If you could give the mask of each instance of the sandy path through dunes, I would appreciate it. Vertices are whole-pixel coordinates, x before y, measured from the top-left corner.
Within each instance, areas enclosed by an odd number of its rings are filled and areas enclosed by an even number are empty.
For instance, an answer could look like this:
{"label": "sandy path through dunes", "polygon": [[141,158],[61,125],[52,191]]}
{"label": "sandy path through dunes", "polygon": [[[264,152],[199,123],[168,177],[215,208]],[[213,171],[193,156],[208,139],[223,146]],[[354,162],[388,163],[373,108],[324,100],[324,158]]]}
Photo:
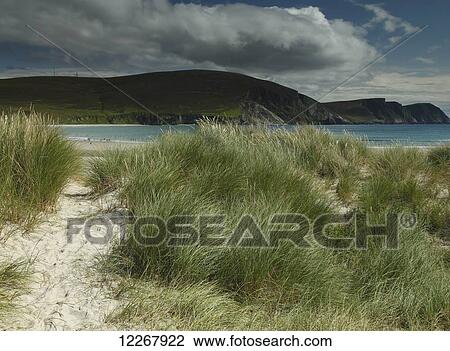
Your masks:
{"label": "sandy path through dunes", "polygon": [[1,329],[18,330],[64,330],[105,329],[104,318],[116,305],[116,301],[108,297],[106,288],[102,287],[100,276],[92,269],[96,256],[106,251],[107,246],[91,245],[82,234],[73,237],[73,242],[69,244],[66,235],[67,218],[85,217],[94,215],[103,207],[107,205],[104,201],[95,201],[87,198],[88,189],[72,182],[64,191],[59,201],[56,212],[45,217],[41,224],[30,234],[23,236],[17,234],[12,237],[4,244],[0,244],[0,257],[6,260],[13,259],[29,258],[34,260],[32,267],[33,273],[29,293],[20,298],[19,304],[22,308],[4,325],[0,325]]}

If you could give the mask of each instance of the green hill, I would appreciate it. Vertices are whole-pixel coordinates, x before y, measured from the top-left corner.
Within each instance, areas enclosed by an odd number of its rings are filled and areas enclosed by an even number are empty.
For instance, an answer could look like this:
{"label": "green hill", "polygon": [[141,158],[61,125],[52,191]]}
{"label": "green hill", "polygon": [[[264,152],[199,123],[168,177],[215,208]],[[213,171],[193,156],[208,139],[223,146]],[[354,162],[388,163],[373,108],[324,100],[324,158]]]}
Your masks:
{"label": "green hill", "polygon": [[191,122],[204,115],[232,118],[245,117],[246,113],[242,108],[249,101],[260,105],[285,121],[302,122],[317,122],[332,123],[339,122],[339,118],[318,104],[306,112],[301,113],[316,101],[289,88],[270,82],[235,73],[213,71],[191,70],[189,71],[161,72],[111,78],[107,80],[116,87],[99,78],[57,77],[35,77],[6,79],[0,80],[0,106],[4,109],[30,108],[31,103],[37,111],[51,113],[59,117],[62,122],[87,123],[159,123],[159,119],[144,109],[140,104],[159,115],[166,121],[173,123],[180,121]]}

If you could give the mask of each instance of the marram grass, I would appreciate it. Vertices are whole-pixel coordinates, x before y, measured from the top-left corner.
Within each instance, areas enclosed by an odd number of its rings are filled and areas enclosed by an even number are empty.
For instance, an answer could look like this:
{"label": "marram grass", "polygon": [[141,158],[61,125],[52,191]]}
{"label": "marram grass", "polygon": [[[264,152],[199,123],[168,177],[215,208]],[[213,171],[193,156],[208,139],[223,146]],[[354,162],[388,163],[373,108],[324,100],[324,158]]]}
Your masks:
{"label": "marram grass", "polygon": [[35,113],[27,114],[21,111],[11,114],[0,114],[0,199],[0,228],[7,224],[12,224],[29,229],[35,224],[40,214],[53,208],[63,188],[70,178],[79,168],[78,154],[73,145],[63,137],[59,129],[52,125],[50,118]]}
{"label": "marram grass", "polygon": [[13,310],[16,305],[16,301],[17,297],[24,293],[24,289],[29,279],[29,265],[23,261],[18,261],[8,263],[0,262],[0,328],[2,322]]}
{"label": "marram grass", "polygon": [[[193,135],[165,135],[160,140],[126,154],[108,153],[90,165],[89,184],[99,193],[117,188],[121,199],[134,217],[156,215],[166,218],[172,215],[226,214],[225,233],[229,237],[242,214],[254,215],[264,232],[268,227],[268,217],[274,213],[301,213],[313,218],[325,213],[341,213],[345,208],[365,210],[376,216],[404,211],[416,211],[420,217],[419,224],[414,230],[401,230],[399,250],[384,250],[380,242],[374,239],[368,250],[333,251],[315,246],[310,249],[298,249],[287,243],[275,248],[152,247],[138,245],[129,231],[130,238],[113,248],[103,267],[125,279],[124,308],[111,315],[111,321],[119,325],[154,328],[169,320],[167,328],[196,329],[277,329],[281,330],[324,329],[386,329],[450,329],[450,275],[445,252],[433,238],[438,229],[444,230],[439,211],[442,207],[434,196],[434,190],[446,184],[427,181],[434,175],[435,158],[423,152],[396,148],[383,151],[370,151],[364,142],[346,136],[338,138],[317,129],[305,128],[292,133],[270,132],[255,128],[244,128],[206,123]],[[439,170],[442,163],[439,155]]]}

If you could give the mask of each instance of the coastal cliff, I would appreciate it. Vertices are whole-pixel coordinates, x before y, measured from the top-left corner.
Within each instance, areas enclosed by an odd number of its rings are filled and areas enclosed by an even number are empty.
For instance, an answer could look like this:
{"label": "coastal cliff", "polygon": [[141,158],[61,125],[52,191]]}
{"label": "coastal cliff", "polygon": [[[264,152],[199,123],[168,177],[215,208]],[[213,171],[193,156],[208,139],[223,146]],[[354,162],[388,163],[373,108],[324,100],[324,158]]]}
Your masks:
{"label": "coastal cliff", "polygon": [[375,98],[371,99],[364,99],[348,101],[344,101],[325,103],[325,107],[337,114],[350,123],[389,124],[412,124],[435,123],[450,123],[449,117],[438,107],[430,103],[420,103],[404,106],[397,102],[390,102],[383,98]]}

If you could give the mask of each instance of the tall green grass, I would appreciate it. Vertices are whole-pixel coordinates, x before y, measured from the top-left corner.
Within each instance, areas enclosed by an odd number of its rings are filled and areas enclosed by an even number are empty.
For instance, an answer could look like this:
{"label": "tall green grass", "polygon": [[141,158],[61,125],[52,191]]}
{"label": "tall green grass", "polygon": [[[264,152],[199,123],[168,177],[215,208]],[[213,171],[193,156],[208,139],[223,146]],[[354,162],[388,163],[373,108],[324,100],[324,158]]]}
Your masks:
{"label": "tall green grass", "polygon": [[27,115],[23,111],[12,114],[1,114],[0,119],[0,199],[0,226],[8,224],[16,224],[27,229],[31,228],[36,222],[41,213],[53,208],[62,189],[70,177],[78,170],[79,164],[77,152],[72,144],[63,137],[58,129],[51,125],[51,120],[47,117],[32,113]]}
{"label": "tall green grass", "polygon": [[[436,190],[450,192],[450,145],[432,148],[428,153],[426,159],[427,165],[430,172],[430,179],[438,188]],[[435,194],[438,196],[440,194]]]}
{"label": "tall green grass", "polygon": [[398,211],[404,209],[409,209],[415,212],[419,210],[424,203],[427,193],[426,183],[421,178],[426,177],[426,173],[425,155],[421,151],[414,149],[408,149],[400,147],[394,147],[375,152],[368,161],[368,175],[363,184],[359,199],[360,203],[360,207],[366,211],[373,212]]}
{"label": "tall green grass", "polygon": [[450,243],[450,164],[450,145],[449,145],[432,148],[427,155],[426,159],[429,172],[429,187],[434,190],[432,196],[433,200],[428,202],[424,211],[426,216],[429,229],[434,232],[448,243]]}
{"label": "tall green grass", "polygon": [[29,266],[24,262],[14,262],[6,263],[0,262],[0,322],[2,322],[11,312],[15,306],[15,300],[24,292],[23,287],[27,284],[29,276]]}
{"label": "tall green grass", "polygon": [[446,168],[450,167],[450,145],[445,145],[447,146],[441,146],[433,148],[428,154],[427,160],[432,166],[440,168]]}
{"label": "tall green grass", "polygon": [[[134,282],[126,299],[128,306],[111,318],[118,323],[135,323],[154,328],[155,315],[167,310],[167,315],[175,316],[174,325],[181,328],[226,329],[442,329],[450,327],[450,276],[444,260],[444,252],[431,239],[425,219],[413,230],[400,231],[400,250],[385,251],[380,242],[373,241],[368,250],[333,251],[314,245],[308,249],[299,249],[286,242],[276,248],[206,247],[202,246],[180,247],[145,247],[138,244],[130,230],[128,239],[114,247],[106,262],[108,269]],[[380,216],[385,213],[409,210],[419,212],[432,198],[423,179],[428,176],[427,155],[413,150],[393,149],[372,153],[363,142],[346,136],[339,138],[309,127],[292,133],[276,132],[204,123],[193,135],[165,135],[160,140],[130,154],[108,154],[90,166],[89,183],[98,193],[117,188],[121,199],[135,218],[151,215],[167,218],[173,215],[225,214],[227,218],[222,235],[229,239],[243,214],[253,215],[263,232],[268,232],[270,216],[275,213],[301,213],[313,219],[322,214],[343,212],[336,202],[336,197],[350,205]],[[162,302],[155,306],[144,298],[152,292],[160,295]],[[183,295],[178,305],[174,297]],[[147,234],[155,234],[151,228],[147,228]],[[315,317],[315,323],[306,321]]]}

